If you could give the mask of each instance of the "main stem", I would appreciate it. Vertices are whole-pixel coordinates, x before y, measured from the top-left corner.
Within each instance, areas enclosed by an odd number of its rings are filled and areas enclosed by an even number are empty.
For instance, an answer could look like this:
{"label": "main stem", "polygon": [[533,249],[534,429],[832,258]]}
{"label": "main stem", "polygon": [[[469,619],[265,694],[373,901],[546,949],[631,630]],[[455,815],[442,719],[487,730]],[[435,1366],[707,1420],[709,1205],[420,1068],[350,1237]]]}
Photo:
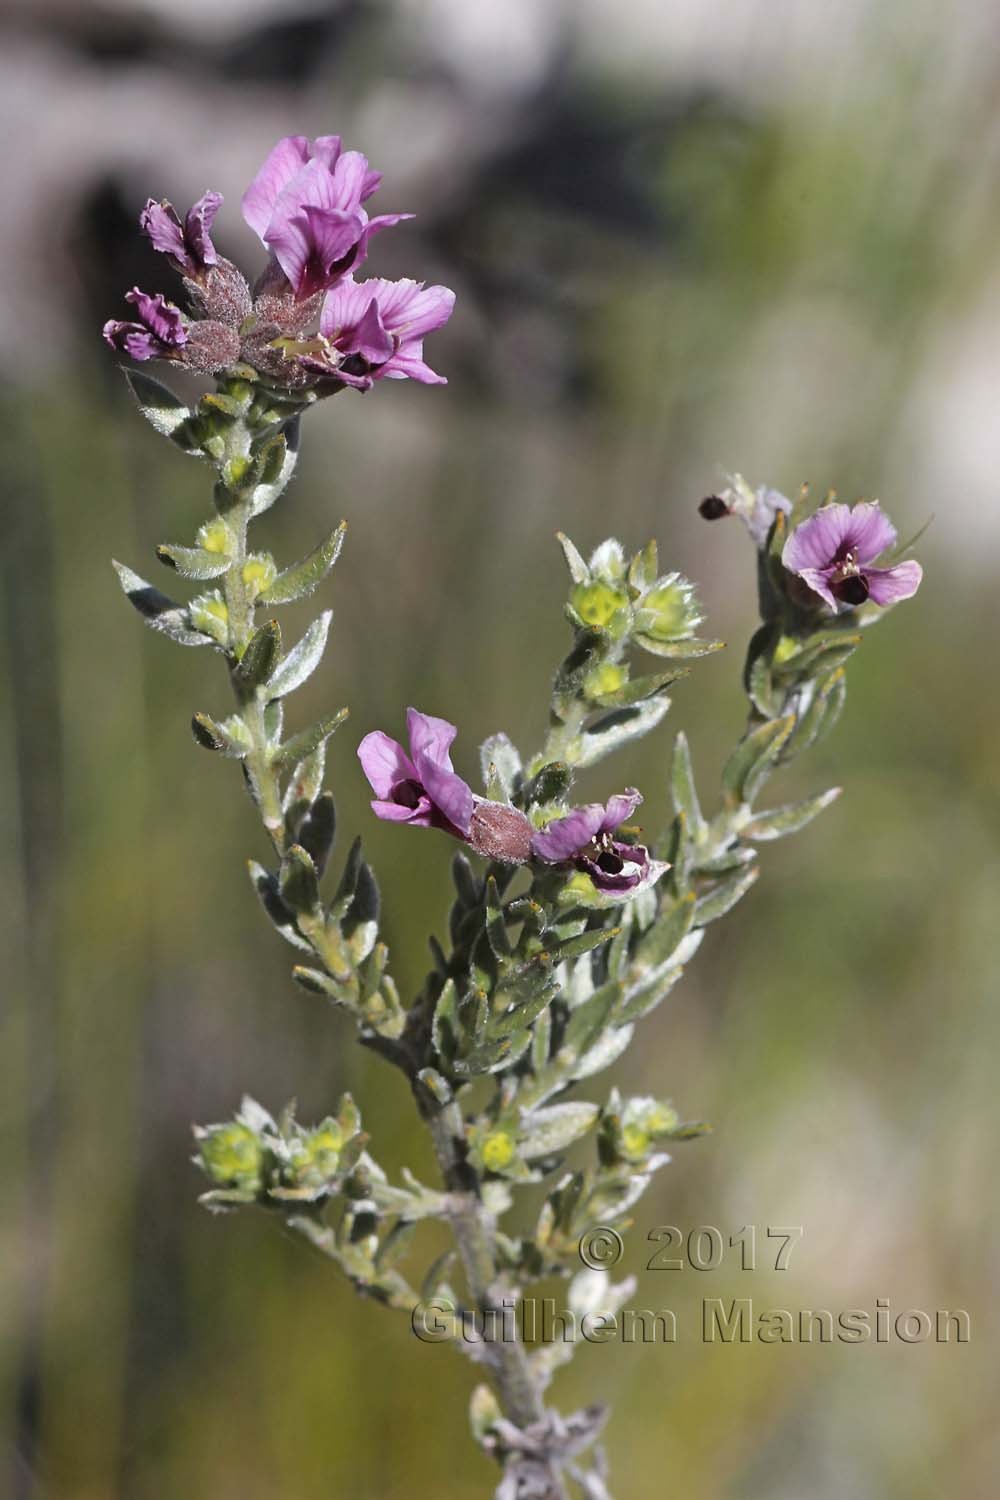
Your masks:
{"label": "main stem", "polygon": [[[514,1323],[512,1340],[506,1337],[511,1320],[503,1314],[510,1309],[512,1292],[500,1276],[497,1265],[495,1220],[482,1202],[477,1175],[464,1155],[464,1120],[457,1102],[430,1104],[420,1092],[416,1099],[429,1128],[442,1176],[455,1202],[450,1221],[463,1265],[470,1295],[483,1318],[484,1342],[488,1350],[487,1359],[505,1415],[520,1429],[546,1421],[539,1381]],[[567,1500],[559,1463],[551,1458],[546,1465],[547,1492],[544,1500]]]}

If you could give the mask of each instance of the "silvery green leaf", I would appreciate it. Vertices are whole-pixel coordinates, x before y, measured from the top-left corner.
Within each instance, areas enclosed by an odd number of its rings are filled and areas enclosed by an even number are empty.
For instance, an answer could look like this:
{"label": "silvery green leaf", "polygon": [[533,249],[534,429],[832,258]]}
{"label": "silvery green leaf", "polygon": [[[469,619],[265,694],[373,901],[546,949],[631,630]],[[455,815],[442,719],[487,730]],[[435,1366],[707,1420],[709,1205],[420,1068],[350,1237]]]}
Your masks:
{"label": "silvery green leaf", "polygon": [[629,1024],[607,1032],[590,1048],[573,1068],[571,1075],[575,1081],[594,1075],[612,1064],[627,1048],[633,1035],[634,1027]]}
{"label": "silvery green leaf", "polygon": [[571,1013],[564,1037],[563,1043],[567,1050],[578,1056],[586,1052],[606,1026],[621,1000],[624,988],[618,980],[605,983]]}
{"label": "silvery green leaf", "polygon": [[704,829],[705,823],[696,791],[693,768],[688,743],[684,732],[679,732],[675,740],[671,765],[671,794],[675,812],[684,814],[689,831],[696,838]]}
{"label": "silvery green leaf", "polygon": [[192,412],[164,385],[150,376],[132,369],[125,369],[124,373],[126,381],[139,406],[141,413],[159,433],[174,439],[183,450],[191,455],[198,455],[201,451],[199,445],[186,437],[182,430],[192,417]]}
{"label": "silvery green leaf", "polygon": [[271,619],[259,627],[250,639],[233,673],[235,683],[244,693],[251,694],[271,677],[281,653],[281,632],[277,621]]}
{"label": "silvery green leaf", "polygon": [[325,765],[325,742],[297,765],[290,778],[284,794],[284,809],[288,815],[295,809],[301,807],[303,816],[321,791]]}
{"label": "silvery green leaf", "polygon": [[227,555],[197,547],[193,548],[164,544],[156,547],[156,555],[161,562],[185,577],[198,580],[205,580],[217,577],[227,572],[231,564],[231,558]]}
{"label": "silvery green leaf", "polygon": [[265,606],[289,603],[305,597],[314,591],[331,570],[341,551],[347,523],[343,520],[329,536],[302,560],[280,573],[271,585],[260,597],[260,602]]}
{"label": "silvery green leaf", "polygon": [[755,883],[759,875],[759,870],[755,865],[735,872],[731,875],[720,880],[711,891],[696,901],[694,912],[694,924],[702,927],[726,914]]}
{"label": "silvery green leaf", "polygon": [[670,706],[670,699],[663,694],[636,706],[615,710],[605,715],[580,736],[578,753],[574,757],[576,765],[583,767],[593,765],[610,753],[653,729],[664,717]]}
{"label": "silvery green leaf", "polygon": [[358,965],[372,952],[377,938],[380,897],[376,880],[370,866],[362,861],[359,866],[354,896],[342,920],[342,931],[353,962]]}
{"label": "silvery green leaf", "polygon": [[250,860],[248,866],[250,875],[264,908],[273,924],[283,937],[294,946],[311,954],[313,950],[309,942],[301,936],[296,927],[294,914],[281,899],[276,878],[257,862]]}
{"label": "silvery green leaf", "polygon": [[498,886],[494,877],[490,876],[487,880],[485,890],[485,927],[487,939],[495,957],[502,961],[509,958],[513,950],[508,933]]}
{"label": "silvery green leaf", "polygon": [[652,586],[658,577],[658,548],[655,540],[650,540],[640,552],[636,553],[629,564],[628,579],[633,588],[643,592]]}
{"label": "silvery green leaf", "polygon": [[282,860],[279,875],[279,889],[282,899],[291,910],[300,913],[314,913],[319,907],[319,893],[317,876],[314,864],[308,852],[299,845],[293,844],[286,852]]}
{"label": "silvery green leaf", "polygon": [[277,1134],[277,1126],[272,1114],[249,1095],[244,1095],[241,1100],[240,1107],[237,1118],[251,1130],[258,1134],[264,1133]]}
{"label": "silvery green leaf", "polygon": [[318,876],[322,877],[334,845],[336,830],[336,809],[332,793],[324,792],[314,802],[302,825],[297,841],[308,853],[312,859]]}
{"label": "silvery green leaf", "polygon": [[177,604],[125,566],[114,560],[114,566],[122,588],[130,602],[150,627],[166,635],[177,643],[188,646],[215,646],[216,642],[208,635],[191,628],[186,610]]}
{"label": "silvery green leaf", "polygon": [[589,560],[590,574],[615,581],[621,580],[625,575],[625,556],[621,545],[615,538],[608,538],[595,549]]}
{"label": "silvery green leaf", "polygon": [[571,577],[574,583],[586,583],[590,577],[590,572],[583,558],[571,540],[563,532],[557,532],[557,538],[562,548]]}
{"label": "silvery green leaf", "polygon": [[522,1118],[519,1142],[520,1153],[528,1160],[564,1150],[589,1130],[596,1121],[599,1112],[597,1104],[579,1101],[552,1105],[531,1111]]}
{"label": "silvery green leaf", "polygon": [[660,693],[667,687],[688,674],[690,668],[682,667],[663,673],[653,674],[631,679],[620,687],[611,691],[599,694],[590,701],[601,707],[625,707],[643,702]]}
{"label": "silvery green leaf", "polygon": [[[683,974],[683,966],[672,956],[658,967],[645,973],[628,991],[628,996],[619,1013],[619,1019],[623,1022],[634,1022],[640,1020],[658,1006],[667,996]],[[698,929],[699,935],[704,929]]]}
{"label": "silvery green leaf", "polygon": [[427,1067],[420,1070],[417,1076],[419,1081],[440,1105],[445,1106],[452,1102],[453,1094],[451,1086],[445,1078],[433,1068]]}
{"label": "silvery green leaf", "polygon": [[[649,653],[678,660],[688,660],[700,658],[724,649],[725,642],[694,639],[663,640],[637,629],[633,636],[634,642]],[[643,611],[636,620],[638,627]]]}
{"label": "silvery green leaf", "polygon": [[302,638],[288,653],[273,672],[267,684],[267,696],[271,699],[285,696],[305,682],[320,662],[325,647],[333,611],[327,610],[309,626]]}
{"label": "silvery green leaf", "polygon": [[656,969],[672,957],[692,925],[695,908],[695,897],[690,893],[672,902],[666,903],[660,915],[643,936],[636,948],[634,966],[639,971]]}
{"label": "silvery green leaf", "polygon": [[803,709],[792,733],[783,749],[783,758],[789,759],[807,749],[832,730],[838,719],[846,697],[846,674],[842,666],[821,682],[809,685],[812,690],[807,708]]}
{"label": "silvery green leaf", "polygon": [[284,491],[293,473],[297,459],[299,442],[299,418],[295,417],[286,424],[281,432],[266,440],[258,456],[263,456],[258,479],[253,492],[252,515],[258,516],[271,507]]}
{"label": "silvery green leaf", "polygon": [[757,851],[737,844],[735,846],[725,849],[716,854],[697,862],[697,872],[701,875],[723,874],[743,867],[753,862]]}
{"label": "silvery green leaf", "polygon": [[764,783],[795,725],[795,717],[789,714],[779,719],[767,721],[748,733],[732,753],[723,770],[722,779],[724,798],[730,808],[751,803],[756,793]]}
{"label": "silvery green leaf", "polygon": [[576,958],[584,955],[612,941],[618,934],[620,930],[617,926],[586,931],[563,942],[556,944],[549,949],[550,957],[557,962]]}
{"label": "silvery green leaf", "polygon": [[474,1389],[470,1401],[469,1420],[474,1439],[480,1443],[489,1433],[503,1414],[496,1397],[488,1385],[480,1384]]}
{"label": "silvery green leaf", "polygon": [[759,813],[754,819],[741,830],[742,836],[758,842],[771,841],[799,831],[840,796],[842,788],[834,787],[826,792],[794,804],[790,804]]}
{"label": "silvery green leaf", "polygon": [[457,1014],[457,995],[454,980],[449,978],[443,987],[435,1008],[432,1024],[432,1040],[436,1053],[446,1061],[451,1061],[456,1053],[459,1030],[459,1024]]}
{"label": "silvery green leaf", "polygon": [[479,880],[476,876],[468,859],[462,851],[458,849],[452,857],[452,875],[459,901],[463,909],[478,909],[483,899],[483,890]]}
{"label": "silvery green leaf", "polygon": [[488,1029],[488,1037],[493,1040],[509,1035],[523,1028],[529,1027],[548,1005],[558,992],[558,984],[554,977],[527,1001],[505,1012],[491,1022]]}
{"label": "silvery green leaf", "polygon": [[489,789],[495,780],[499,795],[494,799],[510,802],[517,789],[522,768],[520,755],[506,734],[500,732],[487,738],[480,747],[480,758],[484,783]]}
{"label": "silvery green leaf", "polygon": [[834,630],[818,633],[805,641],[801,649],[791,656],[784,659],[775,669],[775,675],[784,678],[825,675],[845,662],[861,643],[861,634]]}
{"label": "silvery green leaf", "polygon": [[206,714],[199,712],[192,717],[192,731],[195,739],[202,747],[231,758],[242,758],[253,749],[253,739],[244,721],[237,714],[219,723]]}
{"label": "silvery green leaf", "polygon": [[283,766],[306,760],[316,752],[345,720],[350,712],[345,708],[332,715],[325,717],[313,725],[301,731],[283,744],[275,754],[274,759],[275,766]]}
{"label": "silvery green leaf", "polygon": [[524,1029],[477,1048],[465,1058],[456,1058],[452,1066],[455,1073],[463,1077],[468,1077],[497,1072],[513,1066],[527,1050],[531,1042],[531,1030]]}

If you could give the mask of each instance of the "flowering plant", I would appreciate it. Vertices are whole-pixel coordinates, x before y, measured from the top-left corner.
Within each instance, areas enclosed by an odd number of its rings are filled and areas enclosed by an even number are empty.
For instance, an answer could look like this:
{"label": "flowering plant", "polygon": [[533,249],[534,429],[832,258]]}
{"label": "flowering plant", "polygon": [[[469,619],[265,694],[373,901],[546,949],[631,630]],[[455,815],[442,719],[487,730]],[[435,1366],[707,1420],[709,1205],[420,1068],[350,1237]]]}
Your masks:
{"label": "flowering plant", "polygon": [[[272,257],[253,288],[215,249],[210,234],[222,197],[209,191],[182,220],[167,202],[148,202],[140,227],[183,277],[190,313],[136,289],[128,295],[138,319],[105,325],[106,341],[139,362],[161,358],[216,377],[216,387],[191,408],[146,374],[128,374],[142,412],[161,434],[215,469],[214,510],[192,544],[159,546],[159,561],[197,584],[217,584],[180,604],[119,564],[124,592],[149,625],[180,645],[212,648],[224,658],[236,706],[226,717],[195,713],[192,733],[206,750],[238,761],[272,847],[269,862],[250,867],[266,916],[296,951],[295,981],[348,1014],[362,1043],[404,1074],[434,1145],[442,1183],[391,1182],[349,1096],[313,1128],[246,1099],[233,1120],[196,1129],[197,1162],[211,1184],[202,1201],[216,1211],[253,1205],[279,1214],[365,1294],[411,1315],[432,1298],[456,1342],[490,1378],[472,1396],[472,1433],[501,1466],[498,1500],[608,1499],[607,1461],[596,1441],[607,1412],[598,1404],[563,1417],[545,1402],[549,1381],[574,1344],[526,1346],[500,1316],[537,1279],[568,1277],[570,1309],[613,1312],[632,1287],[579,1267],[583,1238],[597,1226],[625,1226],[629,1212],[668,1157],[663,1145],[702,1134],[661,1098],[585,1098],[694,958],[707,928],[734,907],[758,878],[758,846],[800,830],[838,796],[837,787],[792,805],[760,806],[769,778],[831,731],[845,699],[845,669],[869,621],[919,587],[920,565],[896,555],[874,568],[896,534],[878,506],[796,503],[739,479],[700,506],[708,520],[739,514],[754,542],[761,620],[750,641],[744,674],[749,721],[724,766],[718,811],[703,813],[685,736],[675,736],[668,769],[674,814],[663,840],[652,840],[631,823],[643,798],[631,787],[585,805],[574,802],[574,776],[659,726],[670,708],[669,688],[721,643],[697,637],[701,614],[692,585],[675,572],[661,573],[654,541],[632,555],[608,539],[587,560],[565,536],[570,646],[554,677],[546,731],[538,750],[524,756],[502,732],[481,747],[481,792],[452,766],[455,724],[410,707],[406,746],[376,728],[358,746],[376,817],[454,840],[449,931],[417,996],[404,1002],[392,978],[375,878],[357,843],[348,851],[331,894],[324,877],[335,846],[334,797],[323,787],[325,747],[345,710],[288,733],[284,702],[321,663],[331,618],[325,611],[288,650],[273,611],[318,589],[340,554],[343,524],[291,567],[249,547],[250,523],[282,496],[297,459],[299,420],[309,406],[344,389],[369,390],[383,377],[441,383],[423,360],[422,340],[451,315],[452,293],[412,281],[354,280],[374,233],[407,217],[366,215],[380,176],[336,137],[290,138],[277,144],[243,198],[243,212]],[[413,1284],[410,1232],[430,1218],[449,1225],[456,1247]],[[508,1233],[501,1222],[522,1183],[543,1184],[543,1204],[530,1232]],[[482,1316],[484,1332],[473,1344],[457,1336],[466,1308]],[[640,652],[659,658],[656,671],[635,671]]]}

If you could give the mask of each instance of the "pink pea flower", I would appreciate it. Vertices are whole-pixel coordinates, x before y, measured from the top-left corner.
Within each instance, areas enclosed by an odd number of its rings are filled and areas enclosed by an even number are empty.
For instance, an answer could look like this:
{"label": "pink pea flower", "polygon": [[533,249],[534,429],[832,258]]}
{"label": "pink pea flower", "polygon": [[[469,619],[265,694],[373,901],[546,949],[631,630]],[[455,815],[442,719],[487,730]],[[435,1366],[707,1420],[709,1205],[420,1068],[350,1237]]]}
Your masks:
{"label": "pink pea flower", "polygon": [[824,506],[791,533],[782,552],[783,566],[802,580],[834,612],[859,606],[869,600],[882,607],[912,597],[922,580],[922,567],[916,560],[905,560],[888,567],[872,567],[873,561],[896,541],[896,530],[876,502],[861,502],[852,507],[837,503]]}
{"label": "pink pea flower", "polygon": [[365,736],[358,749],[359,760],[376,796],[371,805],[378,817],[386,820],[440,828],[464,840],[468,838],[475,801],[471,789],[453,769],[449,750],[457,734],[456,727],[443,719],[421,713],[412,707],[407,710],[409,752],[383,731],[375,731]]}
{"label": "pink pea flower", "polygon": [[140,217],[140,228],[158,251],[166,255],[178,271],[193,280],[200,280],[206,271],[218,264],[219,257],[211,238],[210,229],[223,200],[222,194],[208,190],[189,211],[182,224],[172,204],[165,200],[158,202],[150,197]]}
{"label": "pink pea flower", "polygon": [[428,286],[408,278],[397,281],[374,279],[358,283],[348,275],[326,295],[320,319],[320,332],[340,357],[337,372],[347,383],[369,386],[373,380],[410,378],[423,383],[447,384],[446,378],[433,371],[423,360],[423,338],[445,324],[452,314],[456,295],[443,285]]}
{"label": "pink pea flower", "polygon": [[642,798],[637,790],[631,788],[610,798],[606,804],[594,803],[573,808],[566,816],[552,820],[541,832],[535,833],[531,841],[531,852],[538,859],[550,864],[571,864],[588,875],[597,889],[606,893],[626,893],[632,896],[656,882],[669,866],[651,859],[645,846],[630,843],[614,838],[617,829],[633,815]]}
{"label": "pink pea flower", "polygon": [[125,300],[135,305],[140,321],[107,320],[103,328],[103,337],[110,347],[128,354],[137,361],[146,361],[157,358],[176,359],[181,357],[179,352],[188,342],[186,322],[180,310],[160,294],[150,295],[135,287],[125,295]]}
{"label": "pink pea flower", "polygon": [[382,174],[370,169],[366,158],[358,152],[343,152],[339,136],[324,136],[311,142],[304,136],[284,137],[273,149],[241,200],[244,219],[271,253],[299,301],[332,287],[341,277],[364,262],[370,235],[413,216],[408,214],[381,215],[370,219],[362,205],[378,188]]}

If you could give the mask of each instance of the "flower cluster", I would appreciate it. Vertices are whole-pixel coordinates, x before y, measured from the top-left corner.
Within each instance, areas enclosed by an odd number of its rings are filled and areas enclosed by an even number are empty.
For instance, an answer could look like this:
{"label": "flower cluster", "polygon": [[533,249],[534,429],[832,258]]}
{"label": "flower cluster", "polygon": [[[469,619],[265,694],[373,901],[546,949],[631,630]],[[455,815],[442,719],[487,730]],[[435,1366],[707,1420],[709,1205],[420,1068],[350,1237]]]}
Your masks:
{"label": "flower cluster", "polygon": [[407,710],[408,750],[381,730],[367,734],[358,748],[359,760],[374,793],[371,808],[383,820],[437,828],[470,845],[476,852],[508,864],[537,863],[585,873],[600,892],[630,897],[654,884],[669,866],[650,857],[647,847],[616,836],[643,800],[634,788],[610,798],[607,804],[586,804],[550,821],[539,831],[518,808],[477,796],[453,768],[450,751],[458,730],[450,722],[412,709]]}
{"label": "flower cluster", "polygon": [[140,229],[184,279],[192,317],[163,298],[134,288],[125,296],[137,312],[134,320],[108,320],[103,331],[106,343],[136,360],[171,359],[202,373],[217,374],[243,363],[275,385],[291,390],[317,388],[322,395],[349,386],[364,390],[383,377],[445,383],[423,360],[423,338],[448,322],[455,295],[443,286],[427,286],[412,279],[355,281],[373,235],[413,216],[399,213],[369,216],[364,206],[378,188],[382,177],[359,152],[343,151],[340,137],[286,137],[274,147],[242,198],[243,216],[271,257],[253,290],[237,267],[218,253],[210,233],[223,199],[218,192],[207,191],[182,220],[169,202],[150,200],[140,216]]}

